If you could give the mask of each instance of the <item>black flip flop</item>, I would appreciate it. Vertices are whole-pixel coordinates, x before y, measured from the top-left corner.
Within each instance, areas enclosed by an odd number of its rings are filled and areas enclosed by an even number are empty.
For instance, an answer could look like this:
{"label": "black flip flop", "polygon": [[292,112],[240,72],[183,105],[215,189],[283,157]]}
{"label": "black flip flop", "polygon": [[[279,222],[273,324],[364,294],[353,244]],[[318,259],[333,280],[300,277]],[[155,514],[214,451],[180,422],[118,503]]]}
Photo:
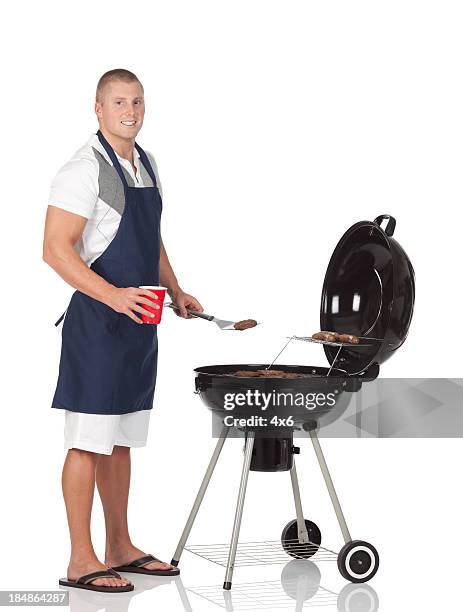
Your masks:
{"label": "black flip flop", "polygon": [[126,592],[134,590],[134,585],[132,584],[124,586],[112,586],[94,585],[90,584],[91,581],[98,578],[122,578],[119,574],[111,568],[106,569],[108,570],[102,570],[84,575],[74,581],[67,578],[63,578],[59,580],[59,584],[62,586],[78,588],[95,591],[110,593]]}
{"label": "black flip flop", "polygon": [[128,564],[111,568],[121,572],[136,573],[159,576],[175,576],[180,574],[180,570],[178,568],[174,568],[166,570],[161,570],[145,569],[143,566],[155,561],[162,562],[161,560],[150,554],[134,560]]}

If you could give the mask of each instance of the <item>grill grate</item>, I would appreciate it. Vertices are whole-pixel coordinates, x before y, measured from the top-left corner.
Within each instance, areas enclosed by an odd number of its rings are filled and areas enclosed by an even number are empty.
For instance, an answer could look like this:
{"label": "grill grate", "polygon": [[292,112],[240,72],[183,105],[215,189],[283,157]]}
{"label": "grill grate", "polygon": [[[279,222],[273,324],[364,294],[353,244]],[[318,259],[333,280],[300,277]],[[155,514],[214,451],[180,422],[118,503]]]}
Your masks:
{"label": "grill grate", "polygon": [[[285,544],[291,547],[292,555],[290,555],[283,549],[281,541],[240,542],[238,545],[235,562],[235,567],[288,563],[293,558],[304,559],[303,553],[307,548],[311,543],[300,543],[298,539],[293,540],[285,540]],[[185,546],[185,550],[216,564],[225,567],[227,566],[230,543],[222,544],[191,545]],[[309,558],[315,562],[322,561],[330,561],[337,560],[337,553],[329,549],[320,546],[315,554]],[[297,553],[299,549],[302,553],[299,557]]]}
{"label": "grill grate", "polygon": [[338,347],[338,350],[331,365],[330,369],[327,374],[328,377],[338,357],[343,347],[349,348],[364,347],[372,346],[379,342],[383,342],[383,339],[374,338],[363,336],[359,336],[360,342],[359,344],[355,344],[338,342],[331,342],[322,340],[318,340],[311,337],[301,337],[293,335],[294,336],[287,336],[287,341],[283,347],[267,367],[269,370],[278,358],[286,349],[293,340],[316,343],[331,346]]}
{"label": "grill grate", "polygon": [[323,340],[320,340],[309,337],[304,337],[292,336],[291,339],[300,341],[316,343],[331,346],[351,348],[370,346],[374,345],[379,342],[383,342],[383,340],[378,338],[362,337],[358,338],[362,341],[357,344],[346,343],[338,342],[331,342]]}

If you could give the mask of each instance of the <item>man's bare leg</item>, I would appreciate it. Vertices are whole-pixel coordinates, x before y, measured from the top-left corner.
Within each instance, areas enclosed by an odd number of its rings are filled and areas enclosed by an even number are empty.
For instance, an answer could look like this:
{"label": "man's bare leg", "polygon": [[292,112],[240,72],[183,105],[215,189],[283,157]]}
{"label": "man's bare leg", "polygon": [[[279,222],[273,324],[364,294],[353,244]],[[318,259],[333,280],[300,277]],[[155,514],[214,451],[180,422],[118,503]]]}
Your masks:
{"label": "man's bare leg", "polygon": [[[101,455],[78,449],[69,449],[62,471],[62,487],[70,533],[71,543],[71,557],[67,572],[68,579],[74,580],[85,574],[107,569],[107,566],[100,562],[95,553],[91,540],[90,520],[95,486],[95,471],[98,460]],[[91,585],[112,586],[119,586],[131,584],[129,580],[114,578],[99,578],[92,581]]]}
{"label": "man's bare leg", "polygon": [[[130,447],[114,446],[112,455],[101,455],[96,468],[96,482],[103,506],[106,526],[106,539],[105,562],[110,567],[124,565],[148,553],[132,545],[128,529],[127,511],[130,482],[131,463],[130,456]],[[144,566],[144,568],[165,570],[173,568],[170,564],[159,562],[152,562]]]}

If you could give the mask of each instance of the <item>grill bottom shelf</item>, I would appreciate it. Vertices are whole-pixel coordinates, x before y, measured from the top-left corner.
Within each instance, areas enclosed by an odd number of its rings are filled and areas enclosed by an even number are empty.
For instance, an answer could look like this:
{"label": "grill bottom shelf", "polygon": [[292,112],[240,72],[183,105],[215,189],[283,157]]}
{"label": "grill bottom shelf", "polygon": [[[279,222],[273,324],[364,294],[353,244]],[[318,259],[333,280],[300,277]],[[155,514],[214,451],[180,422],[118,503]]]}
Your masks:
{"label": "grill bottom shelf", "polygon": [[[305,554],[310,545],[317,549],[317,545],[310,542],[301,544],[297,540],[285,540],[284,542],[291,550],[291,556],[283,549],[281,541],[275,541],[267,540],[255,542],[238,542],[234,567],[239,567],[288,563],[292,559],[304,559],[308,558],[316,562],[323,561],[336,561],[338,556],[336,552],[321,546],[310,556]],[[218,544],[190,545],[185,547],[189,552],[223,567],[227,567],[230,543]]]}

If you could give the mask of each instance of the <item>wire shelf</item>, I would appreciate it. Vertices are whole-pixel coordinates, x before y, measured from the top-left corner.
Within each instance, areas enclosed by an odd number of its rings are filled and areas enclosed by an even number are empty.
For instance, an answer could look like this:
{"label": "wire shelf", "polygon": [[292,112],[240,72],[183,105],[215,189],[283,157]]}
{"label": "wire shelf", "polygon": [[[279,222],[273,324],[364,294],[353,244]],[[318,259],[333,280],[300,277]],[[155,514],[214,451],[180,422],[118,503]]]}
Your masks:
{"label": "wire shelf", "polygon": [[[284,592],[281,581],[271,581],[267,582],[257,582],[241,584],[233,583],[233,590],[224,592],[221,585],[211,586],[188,587],[186,590],[224,609],[237,611],[256,610],[281,609],[294,610],[295,600]],[[320,606],[337,606],[337,594],[327,590],[322,587],[318,587],[317,592],[309,598],[299,603],[303,604],[297,609]]]}
{"label": "wire shelf", "polygon": [[359,337],[360,341],[358,344],[343,342],[333,342],[322,340],[315,339],[310,337],[304,337],[292,336],[292,339],[300,341],[316,343],[325,345],[338,347],[353,348],[369,346],[375,345],[379,342],[383,342],[384,341],[378,338]]}
{"label": "wire shelf", "polygon": [[[285,545],[291,548],[291,556],[283,549],[281,541],[240,542],[238,544],[234,566],[238,567],[275,564],[283,564],[288,562],[292,559],[305,559],[304,553],[310,545],[318,546],[310,542],[306,543],[300,543],[298,539],[292,540],[285,540]],[[227,566],[230,543],[216,544],[194,545],[185,546],[185,550],[216,564],[225,567]],[[329,549],[319,546],[317,551],[309,558],[315,562],[322,561],[333,561],[337,560],[337,553]]]}

